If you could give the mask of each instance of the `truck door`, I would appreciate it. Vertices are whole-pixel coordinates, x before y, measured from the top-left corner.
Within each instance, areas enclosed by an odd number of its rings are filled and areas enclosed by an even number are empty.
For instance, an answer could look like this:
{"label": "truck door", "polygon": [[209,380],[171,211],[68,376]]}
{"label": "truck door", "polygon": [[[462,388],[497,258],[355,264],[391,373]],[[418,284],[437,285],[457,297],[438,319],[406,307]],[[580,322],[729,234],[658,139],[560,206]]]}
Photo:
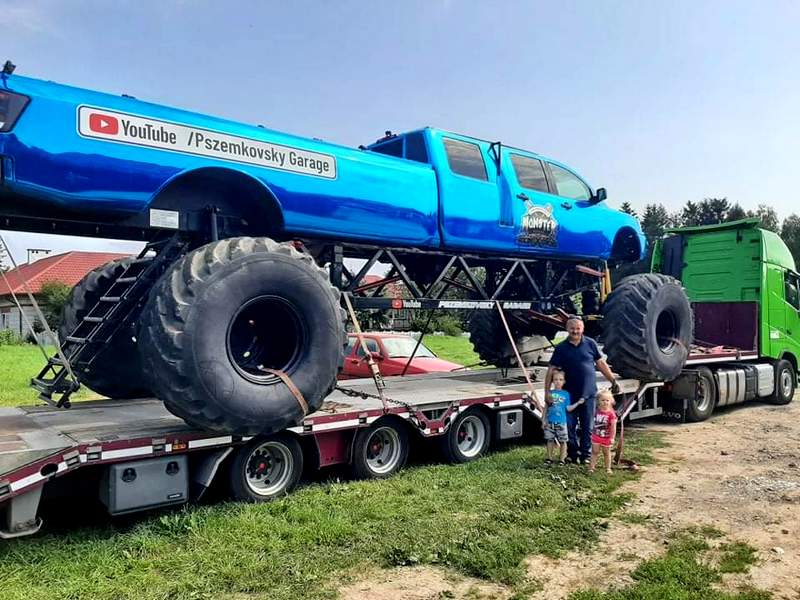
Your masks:
{"label": "truck door", "polygon": [[489,143],[449,133],[435,132],[432,147],[432,156],[437,171],[439,190],[440,228],[444,245],[453,249],[508,251],[514,248],[513,242],[514,228],[508,218],[510,211],[502,209],[502,182],[489,149]]}
{"label": "truck door", "polygon": [[555,250],[558,244],[558,231],[563,208],[559,206],[559,198],[550,192],[544,163],[536,157],[528,156],[508,150],[504,170],[509,182],[513,208],[516,251],[527,249],[539,253],[549,250]]}
{"label": "truck door", "polygon": [[786,337],[784,349],[791,350],[793,354],[798,355],[797,350],[800,346],[800,281],[797,273],[787,270],[783,274],[784,276],[785,320],[785,331]]}

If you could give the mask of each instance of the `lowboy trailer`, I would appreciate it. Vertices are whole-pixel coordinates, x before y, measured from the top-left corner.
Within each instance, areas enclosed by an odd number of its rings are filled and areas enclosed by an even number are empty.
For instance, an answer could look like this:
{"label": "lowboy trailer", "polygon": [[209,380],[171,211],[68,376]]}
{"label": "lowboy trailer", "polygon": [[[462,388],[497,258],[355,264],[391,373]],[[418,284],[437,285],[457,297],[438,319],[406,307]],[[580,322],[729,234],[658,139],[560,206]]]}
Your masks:
{"label": "lowboy trailer", "polygon": [[[231,497],[244,501],[264,501],[287,494],[298,484],[304,471],[346,464],[355,478],[386,478],[404,467],[411,446],[432,437],[446,462],[463,463],[479,457],[495,442],[537,436],[540,416],[521,371],[491,369],[385,379],[386,408],[377,395],[371,378],[344,381],[319,410],[295,426],[267,436],[224,435],[192,428],[166,410],[158,399],[88,401],[74,404],[69,411],[48,406],[0,408],[0,539],[32,535],[40,530],[39,504],[54,488],[65,494],[90,493],[100,499],[112,516],[200,500],[212,484],[226,486]],[[731,348],[693,349],[681,378],[669,383],[619,379],[618,414],[629,421],[663,414],[678,420],[691,420],[691,406],[706,389],[694,376],[698,369],[713,369],[716,375],[749,371],[757,354]],[[724,396],[701,399],[714,405],[751,399],[728,385]],[[534,393],[542,397],[545,366],[532,369]],[[763,396],[773,393],[763,377],[755,388]],[[609,386],[598,373],[598,388]]]}

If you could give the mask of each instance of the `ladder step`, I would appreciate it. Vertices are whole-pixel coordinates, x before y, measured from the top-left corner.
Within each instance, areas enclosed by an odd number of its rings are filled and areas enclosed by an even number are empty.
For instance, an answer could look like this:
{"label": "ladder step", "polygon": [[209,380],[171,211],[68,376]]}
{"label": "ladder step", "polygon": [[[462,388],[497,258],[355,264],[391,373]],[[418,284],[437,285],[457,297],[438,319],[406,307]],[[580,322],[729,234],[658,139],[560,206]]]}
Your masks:
{"label": "ladder step", "polygon": [[83,337],[67,336],[66,341],[73,343],[77,343],[82,344],[86,342],[87,338]]}
{"label": "ladder step", "polygon": [[151,262],[154,260],[155,256],[144,256],[146,257],[135,258],[137,259],[132,260],[130,264],[141,264]]}
{"label": "ladder step", "polygon": [[85,316],[87,317],[83,317],[83,321],[86,322],[95,323],[99,323],[103,322],[104,318],[103,317],[99,317]]}
{"label": "ladder step", "polygon": [[112,303],[118,303],[122,297],[118,296],[102,296],[100,299],[101,302]]}
{"label": "ladder step", "polygon": [[122,277],[117,279],[115,283],[130,283],[134,282],[139,278],[137,277]]}
{"label": "ladder step", "polygon": [[51,386],[43,380],[36,378],[31,378],[31,386],[36,390],[43,394],[51,394]]}

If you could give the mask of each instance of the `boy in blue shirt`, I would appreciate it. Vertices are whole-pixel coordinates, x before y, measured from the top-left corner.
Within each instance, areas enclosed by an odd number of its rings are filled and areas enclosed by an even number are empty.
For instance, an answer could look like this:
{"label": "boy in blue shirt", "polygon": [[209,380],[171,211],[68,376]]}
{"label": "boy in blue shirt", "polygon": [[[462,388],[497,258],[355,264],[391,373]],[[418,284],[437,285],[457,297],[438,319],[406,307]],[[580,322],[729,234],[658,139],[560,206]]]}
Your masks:
{"label": "boy in blue shirt", "polygon": [[542,425],[547,446],[547,457],[545,461],[546,466],[553,464],[557,445],[560,449],[559,464],[564,465],[566,461],[568,436],[567,423],[567,412],[571,412],[576,407],[583,403],[583,398],[574,404],[570,404],[570,393],[563,389],[565,382],[565,376],[563,371],[559,369],[554,369],[551,380],[553,387],[550,391],[546,409],[543,416]]}

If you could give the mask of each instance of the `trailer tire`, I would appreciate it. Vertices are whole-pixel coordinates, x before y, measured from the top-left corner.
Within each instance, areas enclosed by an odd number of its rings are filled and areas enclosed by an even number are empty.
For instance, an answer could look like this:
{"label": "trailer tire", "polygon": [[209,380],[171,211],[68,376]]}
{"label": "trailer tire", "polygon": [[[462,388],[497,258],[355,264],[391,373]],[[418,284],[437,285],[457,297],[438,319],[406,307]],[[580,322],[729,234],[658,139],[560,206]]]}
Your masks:
{"label": "trailer tire", "polygon": [[298,423],[305,415],[298,399],[281,378],[260,369],[266,367],[286,373],[313,413],[332,389],[342,365],[346,336],[344,325],[345,314],[339,303],[339,291],[331,286],[324,271],[316,265],[310,255],[297,251],[292,245],[278,243],[266,238],[241,237],[213,242],[191,252],[175,263],[154,287],[142,315],[140,350],[154,393],[164,402],[167,409],[193,426],[209,430],[246,435],[269,434]]}
{"label": "trailer tire", "polygon": [[462,413],[456,417],[445,435],[441,436],[441,451],[446,461],[455,464],[468,462],[478,458],[487,452],[491,442],[491,427],[489,419],[481,410],[471,409]]}
{"label": "trailer tire", "polygon": [[409,452],[409,443],[407,430],[401,424],[391,421],[376,421],[371,427],[361,429],[357,432],[353,446],[353,453],[350,469],[352,476],[357,479],[383,479],[389,477],[401,469],[406,463]]}
{"label": "trailer tire", "polygon": [[710,369],[706,367],[700,367],[698,370],[698,392],[702,394],[700,398],[696,397],[686,402],[687,406],[686,418],[687,422],[699,422],[707,420],[712,414],[715,408],[717,402],[718,394],[716,383],[714,376]]}
{"label": "trailer tire", "polygon": [[785,405],[792,402],[796,387],[796,374],[791,363],[784,359],[780,359],[775,364],[775,386],[773,395],[769,397],[769,402],[776,405]]}
{"label": "trailer tire", "polygon": [[686,361],[693,338],[694,324],[693,314],[688,297],[678,281],[663,274],[646,273],[626,277],[610,294],[603,308],[604,349],[607,355],[609,364],[624,377],[648,381],[671,380],[678,376]]}
{"label": "trailer tire", "polygon": [[280,433],[269,437],[258,437],[236,451],[229,472],[229,488],[234,499],[249,502],[264,502],[286,495],[296,487],[301,478],[303,470],[303,454],[299,442],[290,434]]}
{"label": "trailer tire", "polygon": [[[471,342],[475,351],[483,361],[500,368],[507,368],[517,366],[516,357],[508,339],[508,335],[498,313],[494,310],[476,310],[471,317],[468,324]],[[515,343],[525,366],[537,364],[550,344],[549,340],[553,337],[557,331],[555,327],[542,323],[540,324],[531,324],[537,331],[532,334],[523,334],[512,330]]]}
{"label": "trailer tire", "polygon": [[[104,347],[93,361],[90,370],[75,369],[75,375],[82,384],[101,395],[115,399],[126,399],[150,396],[151,391],[144,381],[143,371],[137,345],[132,331],[119,330]],[[59,339],[63,340],[74,331],[112,284],[129,265],[133,259],[129,256],[109,262],[89,272],[72,289],[62,310],[61,323],[58,330]]]}

